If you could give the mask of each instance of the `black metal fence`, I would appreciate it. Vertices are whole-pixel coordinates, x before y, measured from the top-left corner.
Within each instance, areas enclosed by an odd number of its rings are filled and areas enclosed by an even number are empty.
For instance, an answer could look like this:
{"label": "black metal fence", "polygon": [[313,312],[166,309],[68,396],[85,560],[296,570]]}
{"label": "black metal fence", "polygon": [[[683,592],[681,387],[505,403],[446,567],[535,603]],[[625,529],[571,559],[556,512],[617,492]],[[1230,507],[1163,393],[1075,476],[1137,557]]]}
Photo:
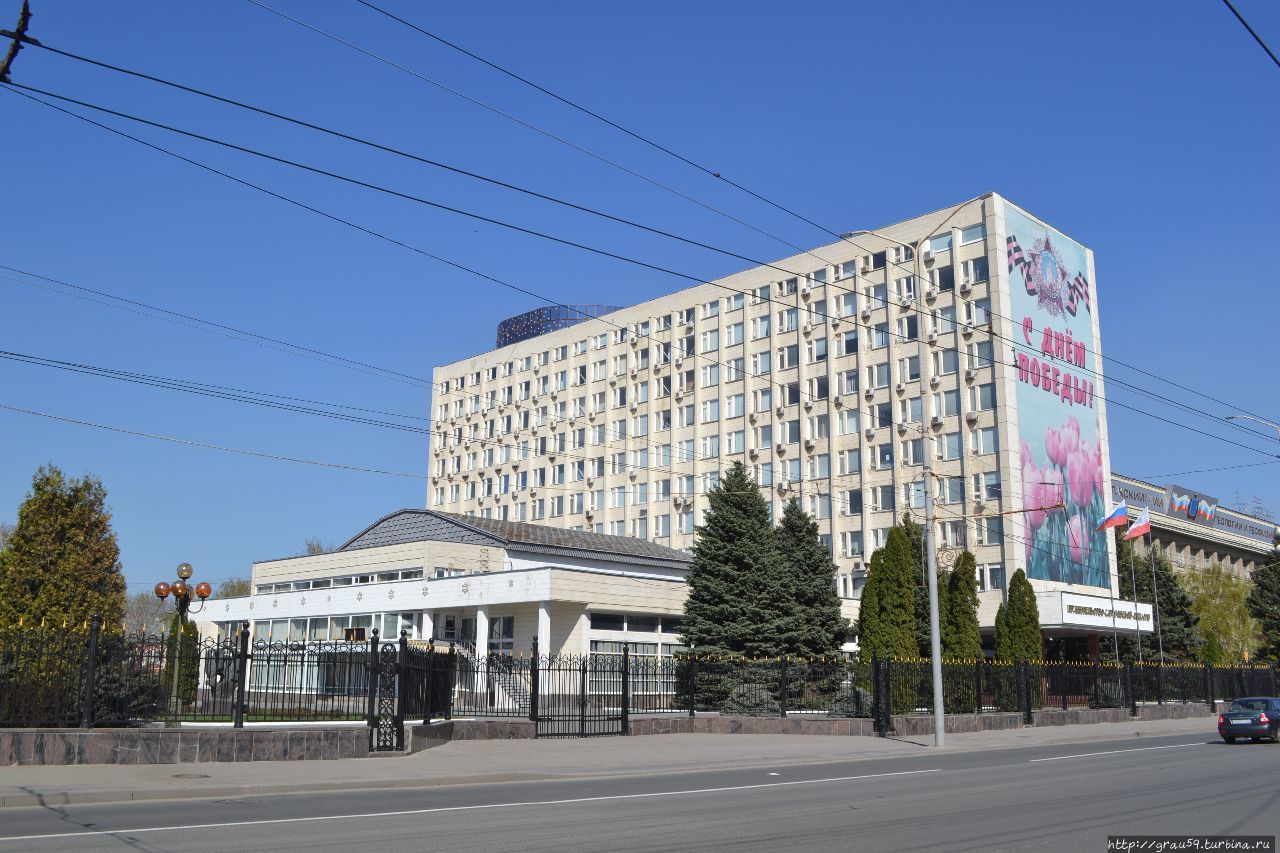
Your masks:
{"label": "black metal fence", "polygon": [[[85,630],[26,629],[0,632],[0,727],[71,727],[142,726],[160,721],[244,724],[250,722],[348,721],[378,723],[374,718],[389,715],[400,721],[448,716],[458,667],[454,653],[402,638],[383,642],[375,634],[369,641],[250,641],[247,625],[235,638],[177,639],[170,635],[144,635],[104,631],[96,620]],[[389,711],[374,702],[390,692],[393,701]],[[382,678],[390,654],[391,681]]]}

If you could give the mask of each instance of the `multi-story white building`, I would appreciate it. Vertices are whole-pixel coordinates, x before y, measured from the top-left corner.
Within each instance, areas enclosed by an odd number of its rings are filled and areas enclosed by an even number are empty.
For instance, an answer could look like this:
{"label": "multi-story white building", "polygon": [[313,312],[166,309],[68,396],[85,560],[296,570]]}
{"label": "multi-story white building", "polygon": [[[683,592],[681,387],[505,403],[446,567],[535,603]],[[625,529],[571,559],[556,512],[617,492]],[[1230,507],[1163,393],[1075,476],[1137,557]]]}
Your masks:
{"label": "multi-story white building", "polygon": [[562,316],[542,335],[536,323],[520,322],[521,340],[435,369],[428,508],[645,539],[687,550],[711,489],[731,462],[740,461],[755,475],[775,514],[793,497],[817,520],[838,567],[836,586],[853,616],[869,558],[904,512],[923,520],[925,464],[936,479],[937,533],[944,560],[966,547],[978,557],[983,623],[990,626],[1008,576],[1023,567],[1042,594],[1070,591],[1108,597],[1115,559],[1110,538],[1093,530],[1110,493],[1105,412],[1091,252],[994,193],[874,231],[855,232],[830,245],[566,326]]}

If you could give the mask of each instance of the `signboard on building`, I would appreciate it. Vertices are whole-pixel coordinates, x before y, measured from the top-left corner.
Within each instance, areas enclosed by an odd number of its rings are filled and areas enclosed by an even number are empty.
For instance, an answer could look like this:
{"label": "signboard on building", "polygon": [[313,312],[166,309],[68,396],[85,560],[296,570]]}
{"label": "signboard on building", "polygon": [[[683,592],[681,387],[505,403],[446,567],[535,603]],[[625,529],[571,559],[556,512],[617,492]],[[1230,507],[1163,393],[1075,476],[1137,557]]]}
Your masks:
{"label": "signboard on building", "polygon": [[1101,443],[1102,429],[1096,391],[1098,377],[1096,309],[1085,248],[1005,202],[1007,264],[1016,344],[1014,355],[1017,385],[1019,455],[1023,482],[1022,506],[1028,578],[1101,587],[1110,587],[1110,559],[1106,535],[1094,529],[1106,512]]}
{"label": "signboard on building", "polygon": [[1112,479],[1112,502],[1126,501],[1132,513],[1145,508],[1156,514],[1178,518],[1269,544],[1273,542],[1276,529],[1274,524],[1252,518],[1221,507],[1216,499],[1182,486],[1168,485],[1162,488],[1140,483],[1128,482]]}
{"label": "signboard on building", "polygon": [[1065,592],[1037,592],[1037,601],[1043,626],[1070,628],[1092,628],[1110,630],[1114,626],[1118,631],[1128,633],[1153,631],[1153,605],[1090,595],[1083,595]]}

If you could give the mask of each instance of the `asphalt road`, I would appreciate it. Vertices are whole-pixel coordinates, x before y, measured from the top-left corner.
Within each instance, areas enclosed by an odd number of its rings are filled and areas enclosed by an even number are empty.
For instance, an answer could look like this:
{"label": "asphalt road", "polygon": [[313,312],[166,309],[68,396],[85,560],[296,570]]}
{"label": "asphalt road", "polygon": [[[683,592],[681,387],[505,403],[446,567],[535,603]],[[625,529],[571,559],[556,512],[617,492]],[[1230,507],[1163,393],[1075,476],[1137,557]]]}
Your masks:
{"label": "asphalt road", "polygon": [[[267,850],[400,851],[613,851],[974,850],[1104,851],[1108,834],[1276,834],[1280,826],[1279,745],[1245,743],[1229,746],[1203,736],[1114,741],[940,754],[925,748],[907,757],[777,767],[446,787],[296,794],[224,800],[181,800],[5,809],[0,816],[0,850],[189,851]],[[600,741],[602,761],[608,760],[608,741]]]}

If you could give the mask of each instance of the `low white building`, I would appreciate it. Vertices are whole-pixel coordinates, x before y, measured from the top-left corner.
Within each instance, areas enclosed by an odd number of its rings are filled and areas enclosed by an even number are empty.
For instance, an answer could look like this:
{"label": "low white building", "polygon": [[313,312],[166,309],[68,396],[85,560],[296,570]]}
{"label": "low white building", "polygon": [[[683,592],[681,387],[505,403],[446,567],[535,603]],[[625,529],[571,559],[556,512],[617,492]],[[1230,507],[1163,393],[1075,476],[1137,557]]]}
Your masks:
{"label": "low white building", "polygon": [[199,617],[208,633],[230,634],[249,621],[254,639],[280,641],[366,639],[375,628],[382,637],[398,636],[403,629],[413,639],[458,643],[482,655],[488,652],[528,652],[536,635],[541,653],[619,652],[626,642],[634,655],[669,656],[677,647],[690,555],[649,541],[428,510],[406,509],[385,516],[332,552],[256,562],[252,571],[253,594],[243,598],[210,599]]}

